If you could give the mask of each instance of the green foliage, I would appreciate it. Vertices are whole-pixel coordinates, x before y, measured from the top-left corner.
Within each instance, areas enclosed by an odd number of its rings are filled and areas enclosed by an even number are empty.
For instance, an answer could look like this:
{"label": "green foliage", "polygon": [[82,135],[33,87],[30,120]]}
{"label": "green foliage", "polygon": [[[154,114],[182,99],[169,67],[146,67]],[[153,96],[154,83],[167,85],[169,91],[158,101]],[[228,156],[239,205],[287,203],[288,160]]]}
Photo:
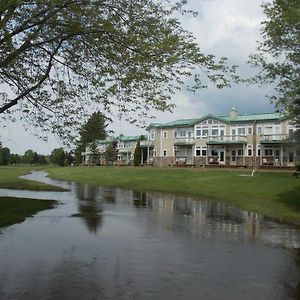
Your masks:
{"label": "green foliage", "polygon": [[115,142],[110,143],[107,147],[107,148],[105,152],[105,158],[106,162],[108,165],[112,165],[117,159],[117,154],[116,145],[117,143]]}
{"label": "green foliage", "polygon": [[20,164],[21,162],[21,157],[17,154],[11,154],[10,157],[10,164],[15,165]]}
{"label": "green foliage", "polygon": [[10,161],[10,149],[6,147],[2,148],[1,146],[0,151],[0,165],[8,165]]}
{"label": "green foliage", "polygon": [[64,152],[63,148],[56,148],[51,151],[50,159],[51,163],[56,164],[60,166],[64,166],[65,153]]}
{"label": "green foliage", "polygon": [[98,111],[93,113],[88,120],[81,128],[79,134],[80,132],[80,139],[75,150],[76,164],[81,164],[82,156],[81,158],[81,153],[85,151],[86,146],[90,143],[95,142],[97,139],[102,140],[106,138],[107,136],[107,132],[106,127],[107,129],[108,123],[106,122],[111,121],[111,120]]}
{"label": "green foliage", "polygon": [[142,150],[140,146],[140,141],[138,141],[134,152],[134,166],[140,166],[141,162],[141,150]]}
{"label": "green foliage", "polygon": [[145,1],[141,0],[122,1],[99,0],[83,1],[79,0],[43,1],[1,1],[0,8],[0,84],[5,86],[0,96],[0,113],[5,113],[4,117],[15,118],[14,110],[22,111],[22,119],[37,127],[41,127],[46,136],[49,131],[54,132],[63,138],[64,142],[74,142],[74,136],[92,109],[110,112],[115,107],[123,117],[132,122],[142,122],[152,108],[164,111],[172,109],[174,105],[171,100],[174,93],[181,89],[186,77],[193,78],[193,83],[188,88],[192,90],[203,87],[208,79],[219,87],[228,86],[230,77],[235,68],[227,67],[224,57],[217,61],[213,56],[202,53],[193,36],[182,28],[175,15],[182,14],[194,14],[184,9],[185,1],[174,2],[167,0],[158,1],[152,0]]}
{"label": "green foliage", "polygon": [[25,152],[22,158],[22,163],[27,164],[34,164],[34,158],[35,156],[34,151],[29,149],[30,150],[25,151]]}
{"label": "green foliage", "polygon": [[258,46],[257,53],[251,57],[251,62],[253,66],[262,68],[254,80],[255,82],[272,83],[276,84],[275,91],[275,95],[269,98],[276,104],[278,108],[284,108],[290,117],[294,118],[300,127],[300,0],[275,0],[262,5],[267,19],[263,22],[261,31],[263,39]]}

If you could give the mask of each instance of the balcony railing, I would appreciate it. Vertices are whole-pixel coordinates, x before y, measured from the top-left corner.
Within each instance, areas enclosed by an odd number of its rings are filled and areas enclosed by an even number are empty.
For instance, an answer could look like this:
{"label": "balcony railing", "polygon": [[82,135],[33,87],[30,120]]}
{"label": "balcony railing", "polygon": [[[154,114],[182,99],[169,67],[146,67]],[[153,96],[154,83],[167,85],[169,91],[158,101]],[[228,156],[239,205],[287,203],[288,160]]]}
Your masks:
{"label": "balcony railing", "polygon": [[174,145],[193,145],[195,143],[195,139],[193,138],[175,138],[174,141]]}
{"label": "balcony railing", "polygon": [[289,134],[272,134],[268,135],[262,135],[260,136],[261,142],[277,142],[275,141],[279,142],[288,140],[289,136]]}
{"label": "balcony railing", "polygon": [[154,141],[152,140],[147,140],[143,141],[140,141],[140,146],[143,147],[147,147],[154,146]]}
{"label": "balcony railing", "polygon": [[244,143],[247,141],[247,137],[244,135],[225,135],[221,136],[208,136],[207,141],[207,143]]}

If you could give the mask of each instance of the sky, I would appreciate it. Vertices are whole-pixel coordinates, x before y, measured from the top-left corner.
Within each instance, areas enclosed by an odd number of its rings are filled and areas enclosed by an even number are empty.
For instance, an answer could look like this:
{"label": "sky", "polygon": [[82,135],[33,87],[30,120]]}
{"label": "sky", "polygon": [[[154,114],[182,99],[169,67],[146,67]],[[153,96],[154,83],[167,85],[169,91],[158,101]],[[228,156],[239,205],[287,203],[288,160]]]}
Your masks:
{"label": "sky", "polygon": [[[188,0],[187,8],[192,9],[200,14],[195,18],[187,17],[182,19],[183,27],[193,33],[202,51],[206,54],[213,54],[217,57],[227,57],[229,64],[235,64],[239,66],[239,74],[245,77],[254,74],[254,70],[246,63],[250,54],[254,52],[260,39],[260,25],[264,18],[260,0]],[[194,93],[183,90],[177,93],[172,99],[176,106],[173,112],[154,112],[156,118],[153,122],[167,122],[178,119],[201,117],[210,113],[217,116],[228,115],[232,107],[236,108],[240,114],[274,112],[274,105],[270,104],[265,95],[273,93],[271,87],[265,87],[238,85],[232,85],[232,87],[219,90],[214,85]],[[31,149],[41,154],[50,154],[53,149],[64,145],[54,136],[49,134],[47,142],[34,137],[35,129],[31,128],[26,132],[21,123],[11,123],[5,122],[5,128],[0,125],[0,140],[4,146],[10,148],[11,153],[23,154],[26,150]],[[144,129],[128,124],[125,120],[114,118],[114,122],[108,127],[117,135],[121,134],[128,135],[139,135],[145,133]]]}

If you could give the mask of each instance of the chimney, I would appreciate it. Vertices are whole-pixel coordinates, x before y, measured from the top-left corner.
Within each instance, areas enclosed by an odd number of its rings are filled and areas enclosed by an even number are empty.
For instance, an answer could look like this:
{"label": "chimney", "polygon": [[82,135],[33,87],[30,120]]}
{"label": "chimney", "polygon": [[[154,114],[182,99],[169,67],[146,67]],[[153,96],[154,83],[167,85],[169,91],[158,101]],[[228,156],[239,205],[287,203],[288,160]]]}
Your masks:
{"label": "chimney", "polygon": [[232,108],[230,112],[230,117],[233,119],[237,118],[238,114],[238,111],[234,108]]}

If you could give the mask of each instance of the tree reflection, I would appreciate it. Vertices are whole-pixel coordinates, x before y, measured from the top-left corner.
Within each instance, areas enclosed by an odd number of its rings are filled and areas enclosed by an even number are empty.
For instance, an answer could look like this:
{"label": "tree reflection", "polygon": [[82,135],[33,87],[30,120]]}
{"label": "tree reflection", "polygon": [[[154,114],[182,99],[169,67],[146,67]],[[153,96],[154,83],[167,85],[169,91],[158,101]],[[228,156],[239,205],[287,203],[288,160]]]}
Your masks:
{"label": "tree reflection", "polygon": [[89,185],[80,185],[77,190],[78,206],[79,213],[73,216],[81,217],[90,232],[94,233],[98,233],[99,228],[101,228],[103,223],[103,217],[102,213],[103,211],[103,198],[98,187]]}

